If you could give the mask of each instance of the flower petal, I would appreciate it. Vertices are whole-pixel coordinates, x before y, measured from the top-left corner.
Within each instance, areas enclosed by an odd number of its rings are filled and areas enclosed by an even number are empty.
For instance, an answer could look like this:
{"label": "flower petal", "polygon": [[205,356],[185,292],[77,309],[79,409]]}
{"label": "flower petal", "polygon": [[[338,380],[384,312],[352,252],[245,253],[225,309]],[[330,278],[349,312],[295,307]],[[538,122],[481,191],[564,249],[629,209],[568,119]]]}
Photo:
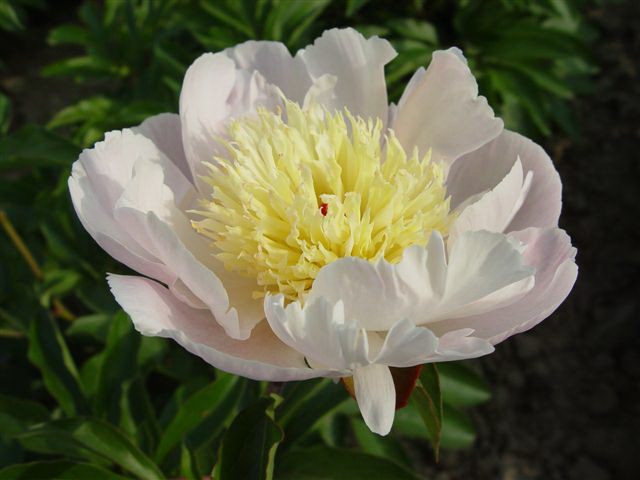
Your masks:
{"label": "flower petal", "polygon": [[527,292],[533,285],[533,269],[525,264],[519,251],[504,235],[481,231],[463,233],[454,244],[447,263],[443,239],[437,231],[433,233],[427,247],[413,246],[406,249],[400,262],[392,265],[383,259],[374,264],[363,259],[351,257],[339,259],[320,269],[308,297],[308,302],[323,296],[333,305],[341,300],[344,304],[346,322],[356,322],[365,329],[383,331],[390,329],[396,321],[406,317],[417,325],[439,320],[453,314],[461,316],[489,310],[516,300]]}
{"label": "flower petal", "polygon": [[283,43],[271,41],[248,41],[233,47],[223,50],[225,54],[235,62],[237,68],[249,71],[258,71],[265,79],[269,83],[279,88],[287,98],[301,105],[308,90],[313,85],[305,64],[299,56],[293,58]]}
{"label": "flower petal", "polygon": [[386,435],[390,432],[395,414],[396,394],[392,376],[388,367],[384,365],[372,364],[355,370],[353,377],[356,399],[364,420],[371,431],[380,435]]}
{"label": "flower petal", "polygon": [[561,206],[561,184],[559,176],[551,160],[541,147],[530,140],[514,132],[504,130],[498,137],[481,148],[458,159],[452,166],[447,179],[447,190],[451,197],[451,205],[454,209],[468,198],[495,187],[509,173],[517,159],[521,161],[525,175],[532,171],[531,186],[521,206],[505,231],[516,231],[530,227],[557,227]]}
{"label": "flower petal", "polygon": [[180,97],[180,115],[182,127],[182,134],[185,151],[192,175],[199,187],[205,187],[199,179],[206,172],[203,162],[213,162],[215,155],[222,155],[226,152],[218,139],[223,136],[225,127],[230,119],[252,113],[260,106],[274,108],[280,101],[278,90],[265,81],[264,77],[257,71],[250,72],[237,69],[235,62],[223,52],[214,54],[208,53],[196,59],[186,72]]}
{"label": "flower petal", "polygon": [[504,232],[521,207],[526,197],[530,187],[533,173],[529,172],[524,177],[522,165],[519,158],[514,164],[511,170],[498,185],[470,205],[465,207],[455,221],[450,230],[448,241],[452,244],[457,236],[467,231],[483,230],[500,233]]}
{"label": "flower petal", "polygon": [[345,322],[343,306],[341,302],[332,305],[323,298],[307,303],[302,308],[299,302],[292,302],[285,308],[283,295],[267,295],[264,302],[266,317],[275,334],[285,343],[303,354],[315,365],[321,365],[337,370],[341,370],[346,375],[350,369],[369,363],[368,354],[369,347],[366,332],[353,323]]}
{"label": "flower petal", "polygon": [[184,177],[191,183],[193,183],[189,166],[187,162],[183,146],[182,139],[181,124],[179,115],[172,113],[164,113],[147,118],[137,127],[131,129],[134,133],[138,133],[150,139],[163,154],[176,165]]}
{"label": "flower petal", "polygon": [[550,315],[567,297],[577,277],[577,267],[574,260],[576,251],[571,245],[569,236],[559,228],[541,229],[531,228],[511,235],[526,244],[523,256],[526,262],[536,268],[534,288],[518,301],[483,314],[445,320],[429,326],[439,335],[462,328],[472,328],[475,336],[486,339],[494,345],[516,333],[528,330]]}
{"label": "flower petal", "polygon": [[121,307],[130,315],[137,330],[144,335],[172,338],[190,352],[201,357],[208,363],[223,370],[257,380],[279,381],[300,380],[326,375],[331,372],[306,368],[302,355],[283,344],[271,331],[265,321],[254,329],[250,338],[244,341],[234,340],[227,336],[208,311],[193,309],[176,299],[166,288],[151,280],[140,277],[109,274],[108,279],[111,290]]}
{"label": "flower petal", "polygon": [[261,303],[250,296],[256,285],[229,272],[212,256],[206,240],[196,234],[180,207],[188,206],[194,195],[193,187],[170,160],[145,136],[125,130],[107,134],[105,141],[98,143],[94,149],[84,151],[74,166],[69,183],[74,205],[83,224],[101,246],[115,258],[142,273],[170,285],[189,305],[196,305],[195,299],[180,287],[184,286],[213,312],[218,320],[234,338],[247,338],[251,330],[264,316]]}
{"label": "flower petal", "polygon": [[429,357],[435,352],[438,347],[438,338],[429,329],[422,327],[416,327],[409,319],[405,318],[395,323],[388,332],[380,351],[373,362],[395,367],[409,367],[425,363]]}
{"label": "flower petal", "polygon": [[503,130],[503,121],[495,117],[485,98],[478,95],[478,86],[459,49],[452,48],[445,51],[437,51],[433,53],[432,60],[426,71],[421,68],[414,75],[398,103],[393,130],[407,152],[411,152],[416,146],[423,155],[431,148],[436,160],[442,160],[451,163],[460,156],[477,149],[497,136]]}
{"label": "flower petal", "polygon": [[329,73],[337,78],[335,104],[325,105],[329,108],[341,109],[345,106],[352,114],[367,118],[378,118],[386,122],[388,107],[386,85],[383,66],[397,55],[389,42],[376,36],[366,39],[358,32],[352,28],[327,30],[313,44],[298,52],[296,56],[303,60],[312,78],[317,78]]}

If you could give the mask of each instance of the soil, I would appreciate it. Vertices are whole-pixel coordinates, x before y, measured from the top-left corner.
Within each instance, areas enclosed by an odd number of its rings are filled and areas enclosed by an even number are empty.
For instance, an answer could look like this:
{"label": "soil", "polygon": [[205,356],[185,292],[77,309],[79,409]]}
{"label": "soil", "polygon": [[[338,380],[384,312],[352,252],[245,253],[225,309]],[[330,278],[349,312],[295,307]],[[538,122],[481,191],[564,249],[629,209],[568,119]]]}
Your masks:
{"label": "soil", "polygon": [[608,1],[606,6],[588,13],[601,35],[595,48],[601,64],[596,91],[576,104],[582,122],[580,139],[555,138],[546,145],[560,173],[564,187],[561,226],[569,232],[578,251],[577,261],[580,271],[576,285],[566,302],[548,319],[532,331],[514,337],[498,346],[495,353],[477,361],[495,392],[490,403],[475,410],[478,439],[472,451],[444,452],[440,466],[424,468],[424,478],[440,480],[494,479],[623,480],[640,478],[640,324],[638,316],[640,289],[640,211],[638,198],[640,181],[640,67],[640,5],[636,2],[612,5]]}
{"label": "soil", "polygon": [[[640,323],[638,315],[640,288],[640,235],[639,222],[640,146],[640,28],[640,4],[630,0],[626,3],[609,3],[588,13],[601,35],[595,47],[601,66],[595,93],[576,101],[582,123],[580,139],[554,138],[545,145],[556,163],[564,183],[564,207],[560,225],[569,232],[578,251],[579,278],[573,292],[555,314],[533,330],[500,344],[495,353],[476,362],[495,392],[491,401],[473,411],[479,439],[470,451],[443,451],[439,465],[431,465],[431,453],[425,453],[424,478],[439,480],[526,480],[531,479],[566,480],[620,480],[640,478]],[[82,96],[82,92],[62,80],[40,79],[38,69],[66,52],[47,48],[23,61],[4,57],[5,65],[26,65],[27,75],[14,76],[12,71],[2,77],[1,87],[13,97],[16,123],[48,121],[50,113]]]}

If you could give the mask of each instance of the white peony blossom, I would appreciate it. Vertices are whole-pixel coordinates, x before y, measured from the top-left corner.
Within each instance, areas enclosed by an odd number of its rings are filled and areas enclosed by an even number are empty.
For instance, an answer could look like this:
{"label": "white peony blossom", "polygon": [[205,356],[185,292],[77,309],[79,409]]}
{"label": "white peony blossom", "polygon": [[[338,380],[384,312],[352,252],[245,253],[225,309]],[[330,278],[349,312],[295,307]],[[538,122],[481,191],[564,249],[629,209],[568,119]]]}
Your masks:
{"label": "white peony blossom", "polygon": [[397,106],[388,104],[383,67],[396,55],[389,42],[374,36],[368,40],[352,29],[333,29],[293,57],[281,43],[252,41],[196,60],[185,75],[178,113],[153,116],[137,127],[109,133],[75,162],[69,184],[74,206],[83,225],[101,247],[141,276],[108,275],[112,293],[142,334],[171,338],[215,367],[257,380],[284,381],[323,377],[350,377],[363,418],[374,433],[389,433],[397,400],[390,368],[477,357],[492,352],[496,343],[532,327],[552,313],[570,292],[576,278],[575,249],[557,223],[561,207],[561,183],[554,166],[542,148],[518,134],[505,130],[479,90],[460,50],[436,51],[428,68],[416,71]]}

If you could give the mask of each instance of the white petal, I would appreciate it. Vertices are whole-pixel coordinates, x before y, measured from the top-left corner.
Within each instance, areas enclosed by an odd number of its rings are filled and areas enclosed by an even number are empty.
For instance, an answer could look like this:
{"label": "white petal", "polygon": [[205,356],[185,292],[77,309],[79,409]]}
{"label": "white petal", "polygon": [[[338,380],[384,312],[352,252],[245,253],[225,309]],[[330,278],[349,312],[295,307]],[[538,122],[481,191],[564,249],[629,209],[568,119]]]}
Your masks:
{"label": "white petal", "polygon": [[368,330],[386,331],[399,319],[407,318],[417,325],[439,320],[453,314],[459,316],[482,312],[515,301],[531,289],[533,282],[533,269],[525,264],[519,250],[503,235],[481,231],[463,233],[454,245],[447,265],[443,239],[439,233],[433,232],[427,247],[413,246],[406,249],[400,262],[392,265],[383,259],[374,264],[362,259],[351,257],[339,259],[320,269],[308,297],[309,301],[323,297],[333,304],[341,300],[344,304],[346,322],[354,322]]}
{"label": "white petal", "polygon": [[453,361],[476,358],[493,352],[495,347],[487,340],[474,335],[474,330],[470,328],[464,329],[447,332],[438,339],[438,347],[435,353],[426,360],[428,362],[436,362]]}
{"label": "white petal", "polygon": [[531,186],[521,206],[505,231],[516,231],[530,227],[553,227],[557,225],[561,207],[561,184],[559,176],[551,160],[541,147],[530,140],[516,133],[505,130],[498,137],[481,148],[458,159],[452,166],[447,179],[447,190],[451,197],[451,207],[455,208],[470,197],[495,187],[509,173],[517,159],[521,161],[525,175],[532,173]]}
{"label": "white petal", "polygon": [[254,113],[259,106],[274,108],[280,101],[278,90],[266,82],[263,76],[256,70],[252,72],[237,69],[235,62],[223,52],[214,54],[205,54],[198,58],[188,69],[184,79],[180,99],[180,114],[184,147],[193,177],[200,188],[205,188],[199,177],[206,172],[203,162],[213,162],[215,155],[222,155],[226,152],[218,140],[225,132],[225,127],[230,119]]}
{"label": "white petal", "polygon": [[140,126],[131,129],[134,133],[138,133],[150,139],[163,154],[177,166],[186,179],[193,183],[190,170],[186,158],[183,146],[182,139],[181,124],[179,115],[172,113],[164,113],[147,118]]}
{"label": "white petal", "polygon": [[395,367],[408,367],[425,363],[438,347],[438,339],[429,329],[422,327],[417,327],[409,320],[405,318],[394,324],[388,332],[381,349],[373,363],[377,363]]}
{"label": "white petal", "polygon": [[299,56],[293,58],[283,43],[270,41],[248,41],[234,47],[226,49],[224,53],[235,62],[237,68],[246,70],[250,72],[256,70],[264,77],[267,82],[279,88],[287,98],[301,104],[312,82],[305,64]]}
{"label": "white petal", "polygon": [[388,107],[386,85],[383,66],[397,55],[390,43],[376,36],[366,39],[353,28],[328,30],[311,45],[296,54],[304,61],[312,78],[318,78],[326,74],[331,74],[337,78],[335,103],[325,105],[329,108],[341,109],[346,106],[352,114],[367,118],[379,118],[384,122],[387,118]]}
{"label": "white petal", "polygon": [[285,343],[303,354],[315,364],[321,365],[348,373],[349,370],[369,363],[368,354],[368,343],[367,336],[363,329],[352,323],[346,323],[342,303],[331,304],[322,298],[306,303],[302,308],[299,302],[292,302],[285,308],[283,295],[267,295],[264,304],[267,319],[275,334]]}
{"label": "white petal", "polygon": [[439,335],[462,328],[474,328],[474,335],[486,339],[495,344],[516,333],[528,330],[547,317],[562,303],[569,293],[577,277],[577,267],[574,260],[576,251],[571,245],[569,237],[561,230],[552,228],[548,229],[533,229],[511,234],[526,245],[523,255],[526,262],[536,268],[534,288],[518,301],[509,305],[485,313],[464,318],[451,318],[429,326]]}
{"label": "white petal", "polygon": [[478,86],[461,53],[457,48],[444,51],[436,51],[427,70],[419,69],[409,83],[399,102],[395,122],[392,128],[406,151],[411,152],[416,146],[423,155],[431,148],[435,159],[444,160],[450,163],[460,156],[477,149],[497,136],[503,128],[503,122],[495,117],[485,98],[478,95]]}
{"label": "white petal", "polygon": [[244,341],[237,341],[228,337],[209,312],[191,308],[176,299],[168,290],[152,280],[140,277],[115,275],[108,276],[109,285],[117,301],[131,317],[137,330],[144,335],[172,338],[190,352],[201,357],[210,364],[223,370],[257,380],[280,381],[299,380],[327,375],[332,372],[311,369],[306,366],[302,356],[279,341],[264,322],[254,329],[250,338]]}
{"label": "white petal", "polygon": [[522,165],[519,158],[514,164],[511,170],[497,186],[483,195],[475,202],[465,207],[452,225],[449,235],[449,242],[452,244],[457,236],[467,231],[483,230],[500,233],[504,232],[522,206],[530,187],[533,173],[529,171],[524,178]]}
{"label": "white petal", "polygon": [[[69,184],[75,208],[81,220],[89,232],[103,248],[115,258],[141,273],[161,281],[175,289],[174,284],[178,281],[211,310],[230,335],[236,338],[247,338],[252,327],[264,317],[261,302],[250,298],[255,285],[226,271],[212,255],[206,241],[197,235],[179,206],[190,202],[194,194],[192,186],[173,163],[145,136],[126,130],[107,134],[105,141],[98,143],[92,150],[85,150],[74,165]],[[191,305],[197,303],[183,291],[181,297]],[[229,285],[228,291],[222,283],[221,279]]]}
{"label": "white petal", "polygon": [[392,376],[388,367],[383,365],[373,364],[356,369],[353,376],[356,399],[364,420],[371,431],[380,435],[387,435],[391,429],[395,413],[396,394]]}

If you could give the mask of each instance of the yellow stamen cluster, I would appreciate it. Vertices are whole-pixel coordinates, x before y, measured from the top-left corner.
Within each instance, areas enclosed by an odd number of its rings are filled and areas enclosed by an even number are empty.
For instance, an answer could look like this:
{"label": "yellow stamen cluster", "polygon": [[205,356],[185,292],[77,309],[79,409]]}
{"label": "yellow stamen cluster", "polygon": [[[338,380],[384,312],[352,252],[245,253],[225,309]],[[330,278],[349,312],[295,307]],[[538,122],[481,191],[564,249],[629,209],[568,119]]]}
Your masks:
{"label": "yellow stamen cluster", "polygon": [[286,101],[284,115],[263,109],[255,116],[236,120],[229,125],[228,158],[217,157],[204,180],[213,188],[211,197],[202,200],[201,220],[192,222],[195,229],[212,240],[214,253],[228,269],[256,278],[260,289],[254,293],[258,298],[267,292],[282,293],[290,300],[303,299],[321,267],[341,257],[354,256],[374,261],[382,257],[391,262],[399,261],[405,248],[411,245],[425,245],[433,229],[446,233],[450,220],[443,166],[430,160],[430,155],[420,159],[416,150],[408,157],[392,132],[382,141],[382,122],[353,117],[348,111],[332,113],[317,104],[303,110],[297,103]]}

